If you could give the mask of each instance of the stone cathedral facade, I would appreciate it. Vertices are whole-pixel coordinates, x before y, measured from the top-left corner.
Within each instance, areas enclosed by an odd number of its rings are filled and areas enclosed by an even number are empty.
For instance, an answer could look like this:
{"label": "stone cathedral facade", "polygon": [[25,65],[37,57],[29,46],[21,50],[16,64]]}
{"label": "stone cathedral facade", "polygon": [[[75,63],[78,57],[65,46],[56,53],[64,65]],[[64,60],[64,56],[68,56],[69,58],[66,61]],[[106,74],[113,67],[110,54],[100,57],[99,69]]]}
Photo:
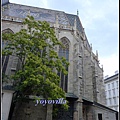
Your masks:
{"label": "stone cathedral facade", "polygon": [[[66,112],[60,111],[58,116],[53,119],[58,120],[116,120],[116,111],[113,110],[105,106],[105,93],[103,77],[103,68],[99,64],[99,60],[97,50],[95,54],[92,51],[92,45],[89,44],[88,40],[81,22],[78,15],[69,14],[62,11],[59,11],[28,6],[17,4],[10,3],[6,0],[7,1],[3,1],[2,10],[2,32],[11,32],[16,33],[21,29],[25,27],[22,23],[23,19],[28,15],[32,16],[37,20],[45,21],[49,22],[51,27],[54,28],[57,38],[67,47],[64,49],[57,47],[55,49],[60,56],[65,56],[70,63],[68,70],[68,76],[61,76],[61,82],[60,86],[65,90],[66,94],[66,98],[70,103],[70,109]],[[18,104],[14,105],[12,99],[14,96],[15,91],[12,88],[12,84],[6,85],[3,84],[2,97],[2,107],[3,111],[2,112],[3,120],[7,120],[9,118],[12,120],[52,120],[52,106],[44,107],[40,105],[36,107],[33,102]],[[18,59],[12,55],[8,57],[2,58],[2,70],[5,74],[9,75],[13,74],[16,70],[19,63]],[[7,106],[6,101],[8,101],[8,105]],[[2,43],[3,46],[6,43]],[[6,107],[9,108],[10,109],[6,109]],[[14,110],[12,109],[14,106]],[[64,51],[64,55],[63,54]]]}

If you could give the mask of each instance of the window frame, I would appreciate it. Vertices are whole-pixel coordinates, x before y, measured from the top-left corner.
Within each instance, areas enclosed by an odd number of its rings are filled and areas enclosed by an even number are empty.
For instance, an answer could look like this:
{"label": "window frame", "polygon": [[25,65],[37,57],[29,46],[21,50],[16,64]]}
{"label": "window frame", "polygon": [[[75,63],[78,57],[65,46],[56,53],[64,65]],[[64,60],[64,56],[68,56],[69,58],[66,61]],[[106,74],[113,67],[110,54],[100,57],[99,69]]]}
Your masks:
{"label": "window frame", "polygon": [[[65,57],[68,62],[69,62],[69,42],[67,38],[63,38],[60,40],[65,47],[66,48],[64,48],[60,46],[59,45],[58,56],[61,57]],[[60,81],[60,86],[67,94],[68,84],[68,75],[69,74],[65,75],[61,72],[59,72],[58,75],[59,75],[61,80]],[[68,67],[66,69],[68,72]]]}

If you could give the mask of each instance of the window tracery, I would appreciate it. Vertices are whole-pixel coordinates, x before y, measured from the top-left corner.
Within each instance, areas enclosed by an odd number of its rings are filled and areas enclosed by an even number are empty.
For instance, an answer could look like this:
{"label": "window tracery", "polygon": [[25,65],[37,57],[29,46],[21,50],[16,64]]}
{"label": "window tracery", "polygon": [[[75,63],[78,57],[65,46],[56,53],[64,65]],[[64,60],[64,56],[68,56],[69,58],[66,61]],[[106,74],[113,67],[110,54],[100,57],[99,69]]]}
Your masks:
{"label": "window tracery", "polygon": [[[61,41],[64,46],[64,48],[60,46],[59,49],[59,55],[58,53],[59,57],[65,57],[68,62],[69,60],[69,42],[67,38],[62,38]],[[58,75],[59,75],[61,79],[60,83],[60,87],[66,92],[67,92],[68,82],[68,75],[65,75],[61,72],[59,72]],[[66,69],[68,72],[68,67]]]}

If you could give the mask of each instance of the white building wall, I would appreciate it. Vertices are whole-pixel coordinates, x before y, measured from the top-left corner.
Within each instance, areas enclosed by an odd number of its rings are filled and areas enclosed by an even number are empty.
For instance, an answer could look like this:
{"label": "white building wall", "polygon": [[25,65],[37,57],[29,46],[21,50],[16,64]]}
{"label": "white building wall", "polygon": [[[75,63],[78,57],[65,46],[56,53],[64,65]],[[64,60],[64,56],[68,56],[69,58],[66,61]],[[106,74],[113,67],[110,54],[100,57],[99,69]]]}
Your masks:
{"label": "white building wall", "polygon": [[2,101],[1,99],[2,105],[2,120],[8,120],[9,113],[12,99],[13,93],[13,91],[4,91],[3,89],[2,94]]}
{"label": "white building wall", "polygon": [[117,78],[105,81],[105,85],[106,99],[106,105],[111,108],[115,110],[119,111],[119,85],[118,76]]}

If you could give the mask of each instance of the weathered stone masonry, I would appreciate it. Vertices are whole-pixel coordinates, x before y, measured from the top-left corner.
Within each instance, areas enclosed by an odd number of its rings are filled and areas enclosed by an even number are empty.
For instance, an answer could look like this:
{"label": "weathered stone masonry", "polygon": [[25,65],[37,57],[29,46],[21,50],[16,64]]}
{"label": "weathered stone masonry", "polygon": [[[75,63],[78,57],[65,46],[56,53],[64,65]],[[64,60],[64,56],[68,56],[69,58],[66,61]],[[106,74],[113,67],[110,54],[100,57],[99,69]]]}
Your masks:
{"label": "weathered stone masonry", "polygon": [[[77,15],[68,14],[64,12],[60,11],[51,10],[22,5],[9,3],[3,6],[2,7],[2,32],[8,31],[9,30],[13,32],[14,33],[18,32],[19,30],[26,27],[21,23],[26,16],[28,15],[32,15],[36,20],[40,20],[42,21],[44,20],[49,22],[51,27],[53,27],[55,30],[56,35],[59,40],[67,41],[67,43],[69,46],[69,59],[70,65],[68,71],[69,71],[68,75],[67,92],[68,96],[67,99],[73,100],[74,104],[74,108],[72,117],[69,118],[69,120],[98,120],[98,113],[102,113],[103,119],[112,113],[114,115],[111,117],[109,117],[109,120],[113,120],[115,117],[114,118],[115,111],[107,110],[107,108],[97,107],[100,105],[94,106],[94,102],[96,102],[100,104],[105,105],[105,94],[103,78],[103,70],[104,69],[99,66],[99,62],[98,53],[94,54],[92,51],[92,45],[89,44],[88,40],[83,27],[79,18]],[[46,107],[41,105],[36,107],[32,101],[28,102],[30,103],[23,103],[16,105],[16,109],[18,105],[19,106],[19,110],[15,109],[13,115],[13,120],[52,120],[52,107],[51,105]],[[7,76],[8,75],[13,74],[15,69],[11,69],[16,67],[19,62],[16,57],[10,56],[6,71]],[[57,46],[55,51],[59,51],[59,47]],[[63,119],[65,118],[61,118],[61,120]]]}

